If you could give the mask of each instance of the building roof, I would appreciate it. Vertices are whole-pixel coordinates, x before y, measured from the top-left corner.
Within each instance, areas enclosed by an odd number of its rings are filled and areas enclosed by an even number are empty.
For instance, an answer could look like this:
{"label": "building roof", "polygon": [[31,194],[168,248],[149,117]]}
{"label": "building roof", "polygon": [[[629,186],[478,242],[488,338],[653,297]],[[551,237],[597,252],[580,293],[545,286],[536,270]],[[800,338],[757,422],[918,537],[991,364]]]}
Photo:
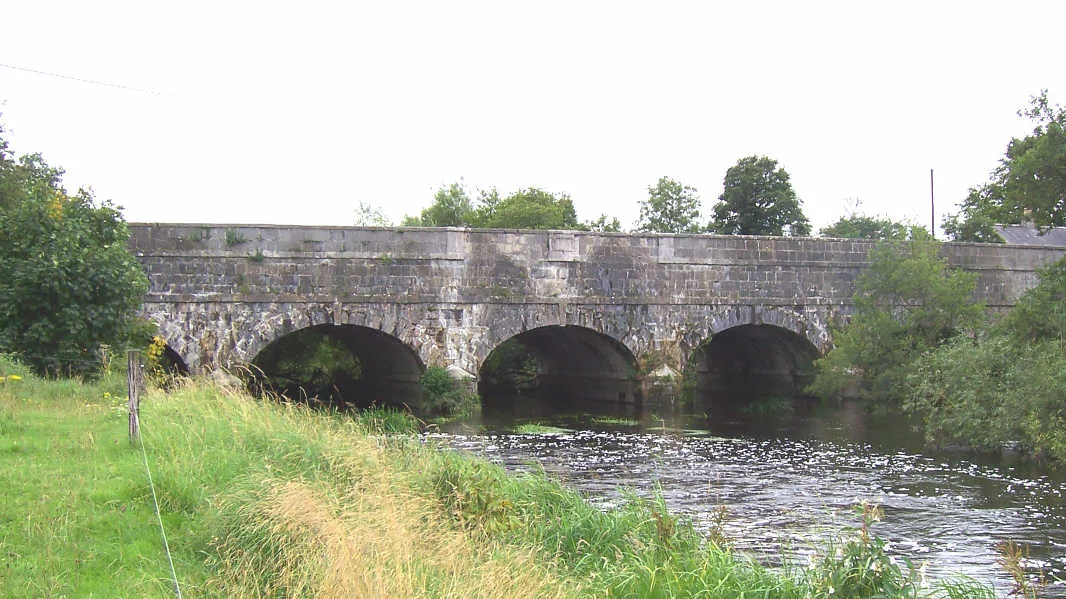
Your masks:
{"label": "building roof", "polygon": [[1031,225],[995,225],[996,232],[1010,245],[1028,245],[1062,247],[1066,247],[1066,227],[1055,227],[1044,230],[1042,235],[1039,229]]}

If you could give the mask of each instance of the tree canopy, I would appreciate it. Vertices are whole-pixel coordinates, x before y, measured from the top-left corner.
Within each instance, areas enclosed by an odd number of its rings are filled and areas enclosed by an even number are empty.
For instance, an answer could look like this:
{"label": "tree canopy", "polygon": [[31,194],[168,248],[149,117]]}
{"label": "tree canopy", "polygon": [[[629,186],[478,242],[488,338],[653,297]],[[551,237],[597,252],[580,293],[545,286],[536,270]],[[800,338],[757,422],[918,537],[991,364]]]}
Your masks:
{"label": "tree canopy", "polygon": [[725,234],[758,235],[810,235],[810,225],[800,206],[800,202],[792,187],[788,173],[769,157],[752,155],[741,159],[727,170],[724,180],[724,190],[713,210],[713,219],[708,228],[713,232]]}
{"label": "tree canopy", "polygon": [[929,234],[924,228],[893,221],[887,218],[879,218],[853,214],[849,216],[841,217],[837,222],[820,230],[819,235],[825,237],[830,237],[883,240],[888,239],[905,239],[922,233]]}
{"label": "tree canopy", "polygon": [[0,257],[0,352],[16,353],[38,372],[54,374],[88,374],[98,371],[102,346],[124,347],[131,333],[135,315],[148,285],[139,263],[128,250],[129,232],[119,210],[108,202],[97,202],[87,189],[69,195],[61,185],[62,170],[49,166],[39,154],[14,157],[4,139],[0,141]]}
{"label": "tree canopy", "polygon": [[697,233],[701,230],[699,201],[695,188],[683,185],[678,181],[662,176],[655,185],[648,187],[649,198],[640,202],[640,214],[637,226],[637,231],[668,233]]}
{"label": "tree canopy", "polygon": [[479,191],[477,199],[472,200],[464,184],[460,181],[440,188],[435,194],[433,203],[421,212],[419,217],[406,217],[402,223],[406,226],[451,226],[481,228],[540,229],[564,229],[617,231],[620,227],[617,219],[610,220],[605,214],[599,220],[588,223],[579,223],[572,200],[566,193],[556,194],[534,187],[519,190],[503,198],[495,188]]}
{"label": "tree canopy", "polygon": [[972,273],[950,268],[939,252],[940,244],[926,234],[910,240],[895,239],[881,242],[870,252],[870,266],[858,277],[854,313],[849,322],[834,333],[835,346],[823,359],[816,361],[816,377],[809,391],[823,397],[837,396],[852,384],[856,374],[862,378],[861,395],[884,400],[898,400],[912,361],[924,351],[935,347],[961,330],[976,327],[983,317],[983,307],[972,299],[977,277]]}
{"label": "tree canopy", "polygon": [[480,228],[545,229],[581,229],[573,203],[567,194],[554,194],[535,187],[519,190],[501,199],[495,189],[481,195],[480,204],[474,214],[471,225]]}
{"label": "tree canopy", "polygon": [[1011,139],[1000,163],[992,172],[989,182],[971,189],[958,214],[950,215],[944,221],[944,229],[953,239],[961,241],[1001,241],[992,228],[992,224],[1015,224],[1030,222],[1040,228],[1066,226],[1066,107],[1050,106],[1045,90],[1031,98],[1029,106],[1017,114],[1030,119],[1034,124],[1032,133],[1024,137]]}
{"label": "tree canopy", "polygon": [[440,187],[434,195],[434,202],[428,207],[423,209],[419,217],[406,217],[403,224],[407,226],[462,227],[468,226],[474,220],[475,214],[474,204],[469,195],[463,182],[463,181]]}
{"label": "tree canopy", "polygon": [[379,207],[360,201],[355,211],[354,226],[371,227],[386,227],[391,226],[391,221],[384,214]]}
{"label": "tree canopy", "polygon": [[1040,282],[1021,297],[1004,319],[971,335],[958,335],[951,341],[918,356],[910,368],[907,397],[903,408],[923,418],[928,443],[960,443],[985,450],[997,451],[1009,443],[1034,456],[1066,461],[1066,422],[1063,417],[1066,400],[1066,346],[1062,343],[1066,329],[1066,258],[1040,269]]}

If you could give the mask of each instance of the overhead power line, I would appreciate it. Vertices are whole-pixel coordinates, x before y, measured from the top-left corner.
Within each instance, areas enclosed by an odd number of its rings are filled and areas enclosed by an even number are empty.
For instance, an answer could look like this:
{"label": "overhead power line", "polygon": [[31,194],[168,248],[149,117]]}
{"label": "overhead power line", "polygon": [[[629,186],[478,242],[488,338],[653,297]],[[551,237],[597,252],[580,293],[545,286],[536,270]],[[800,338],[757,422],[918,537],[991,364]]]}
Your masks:
{"label": "overhead power line", "polygon": [[0,67],[33,74],[78,82],[88,84],[113,88],[159,96],[165,96],[170,95],[156,91],[97,80],[83,78],[57,73],[2,63],[0,63]]}

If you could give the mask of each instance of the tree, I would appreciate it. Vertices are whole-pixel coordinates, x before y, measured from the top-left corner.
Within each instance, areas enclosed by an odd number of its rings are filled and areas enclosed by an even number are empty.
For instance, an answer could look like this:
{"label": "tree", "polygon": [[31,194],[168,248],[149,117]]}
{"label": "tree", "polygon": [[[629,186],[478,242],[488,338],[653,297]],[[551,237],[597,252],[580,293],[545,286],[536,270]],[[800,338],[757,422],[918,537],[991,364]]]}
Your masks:
{"label": "tree", "polygon": [[355,226],[370,227],[387,227],[392,225],[391,221],[384,214],[381,209],[368,203],[360,202],[356,209],[354,222]]}
{"label": "tree", "polygon": [[700,231],[700,219],[699,200],[696,194],[696,189],[666,177],[661,177],[656,185],[648,187],[649,198],[641,202],[637,230],[644,232],[675,233],[696,233]]}
{"label": "tree", "polygon": [[939,255],[939,244],[927,234],[910,240],[888,240],[877,245],[870,253],[870,267],[860,275],[854,300],[854,313],[849,322],[834,332],[835,347],[822,359],[816,361],[816,377],[808,391],[823,397],[838,396],[853,383],[857,374],[861,380],[860,395],[883,400],[899,400],[912,362],[924,352],[937,346],[960,331],[977,327],[983,316],[983,307],[971,299],[977,278],[973,273],[948,268],[946,259]]}
{"label": "tree", "polygon": [[905,239],[910,235],[913,228],[926,231],[919,227],[914,227],[885,218],[877,218],[859,215],[852,215],[841,218],[837,222],[820,230],[820,237],[832,237],[862,239]]}
{"label": "tree", "polygon": [[105,201],[97,203],[88,189],[69,195],[61,186],[62,170],[51,167],[37,154],[15,158],[0,138],[0,266],[0,352],[17,353],[40,374],[92,374],[99,370],[102,346],[124,347],[130,338],[135,315],[149,286],[140,266],[128,250],[129,232],[118,208]]}
{"label": "tree", "polygon": [[480,228],[543,229],[581,229],[572,201],[567,194],[556,195],[537,188],[531,187],[514,193],[501,200],[496,189],[481,193],[478,207],[474,212],[470,225]]}
{"label": "tree", "polygon": [[922,417],[926,427],[926,437],[932,443],[961,443],[983,449],[998,450],[1008,443],[1020,443],[1022,450],[1061,461],[1066,460],[1066,353],[1064,343],[1066,332],[1066,258],[1040,270],[1040,282],[1022,296],[1003,320],[975,335],[958,336],[950,342],[924,354],[910,369],[913,374],[908,379],[908,396],[903,408]]}
{"label": "tree", "polygon": [[1019,344],[1037,341],[1055,341],[1065,348],[1066,334],[1066,257],[1038,270],[1040,282],[1021,297],[1012,309],[999,325],[1001,330],[1013,337]]}
{"label": "tree", "polygon": [[581,229],[596,232],[621,232],[621,225],[617,217],[613,217],[609,218],[606,214],[601,214],[599,218],[594,221],[587,221],[581,225]]}
{"label": "tree", "polygon": [[708,227],[710,231],[725,234],[762,235],[807,235],[811,232],[808,220],[801,210],[800,203],[791,185],[788,173],[783,169],[777,167],[777,162],[767,157],[753,155],[739,160],[736,165],[728,169],[724,179],[724,190],[714,208],[713,220]]}
{"label": "tree", "polygon": [[420,217],[416,218],[407,217],[403,223],[407,226],[460,227],[468,226],[474,217],[474,208],[472,200],[466,190],[464,182],[460,182],[440,187],[434,197],[434,201],[432,205],[422,210]]}
{"label": "tree", "polygon": [[[942,222],[942,227],[949,238],[955,241],[989,243],[1005,243],[1004,238],[994,229],[997,222],[989,212],[974,210],[967,213],[965,207],[962,213],[946,216]],[[980,193],[980,190],[971,190],[971,194]]]}
{"label": "tree", "polygon": [[1031,97],[1029,107],[1017,113],[1036,123],[1032,133],[1022,138],[1015,138],[1010,141],[1004,156],[986,184],[971,189],[958,214],[948,216],[943,226],[952,238],[961,241],[980,241],[997,240],[989,234],[992,224],[1014,224],[1029,222],[1040,228],[1066,226],[1066,107],[1049,105],[1046,89],[1038,95]]}

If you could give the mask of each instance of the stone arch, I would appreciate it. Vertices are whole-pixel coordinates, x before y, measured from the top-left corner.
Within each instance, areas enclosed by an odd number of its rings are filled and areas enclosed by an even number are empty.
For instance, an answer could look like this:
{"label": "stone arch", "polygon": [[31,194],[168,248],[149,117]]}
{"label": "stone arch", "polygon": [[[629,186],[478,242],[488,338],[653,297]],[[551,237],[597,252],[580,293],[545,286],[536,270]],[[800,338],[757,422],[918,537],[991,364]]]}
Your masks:
{"label": "stone arch", "polygon": [[[479,365],[479,390],[484,397],[490,398],[501,393],[528,392],[549,398],[556,403],[579,397],[581,401],[602,401],[616,403],[639,403],[641,399],[640,380],[637,359],[624,343],[610,335],[584,326],[565,324],[542,325],[522,331],[500,341]],[[511,363],[514,352],[527,362]],[[520,368],[531,360],[532,369]]]}
{"label": "stone arch", "polygon": [[589,330],[612,339],[630,354],[635,354],[627,343],[626,330],[618,325],[619,311],[586,306],[575,307],[563,304],[531,306],[520,304],[481,304],[472,306],[476,322],[480,323],[482,333],[472,349],[473,367],[478,371],[492,351],[506,340],[536,328],[551,326],[569,327],[574,326]]}
{"label": "stone arch", "polygon": [[298,338],[332,342],[335,347],[342,347],[341,355],[354,357],[357,372],[331,372],[324,389],[309,389],[306,395],[317,395],[323,402],[327,397],[332,401],[362,407],[373,405],[418,405],[421,399],[420,378],[426,368],[417,353],[399,338],[374,328],[359,325],[325,323],[312,325],[283,334],[267,345],[253,358],[254,372],[269,378],[275,374],[271,372],[284,358],[286,343],[298,343]]}
{"label": "stone arch", "polygon": [[712,336],[732,328],[745,325],[769,325],[790,331],[805,339],[821,353],[827,351],[830,345],[828,318],[817,310],[804,306],[787,307],[755,305],[734,305],[720,311],[707,332]]}
{"label": "stone arch", "polygon": [[332,325],[336,321],[327,306],[319,304],[306,304],[298,306],[298,309],[288,309],[276,304],[251,306],[254,316],[248,326],[236,331],[234,347],[234,362],[249,363],[267,347],[288,335],[301,330],[322,325]]}
{"label": "stone arch", "polygon": [[757,320],[737,323],[717,331],[692,350],[686,363],[686,375],[698,399],[741,401],[761,397],[794,397],[801,394],[812,378],[814,361],[821,353],[803,328],[787,327],[777,323]]}
{"label": "stone arch", "polygon": [[172,368],[175,374],[182,376],[186,376],[190,374],[190,370],[184,358],[174,349],[167,343],[164,348],[163,360]]}

